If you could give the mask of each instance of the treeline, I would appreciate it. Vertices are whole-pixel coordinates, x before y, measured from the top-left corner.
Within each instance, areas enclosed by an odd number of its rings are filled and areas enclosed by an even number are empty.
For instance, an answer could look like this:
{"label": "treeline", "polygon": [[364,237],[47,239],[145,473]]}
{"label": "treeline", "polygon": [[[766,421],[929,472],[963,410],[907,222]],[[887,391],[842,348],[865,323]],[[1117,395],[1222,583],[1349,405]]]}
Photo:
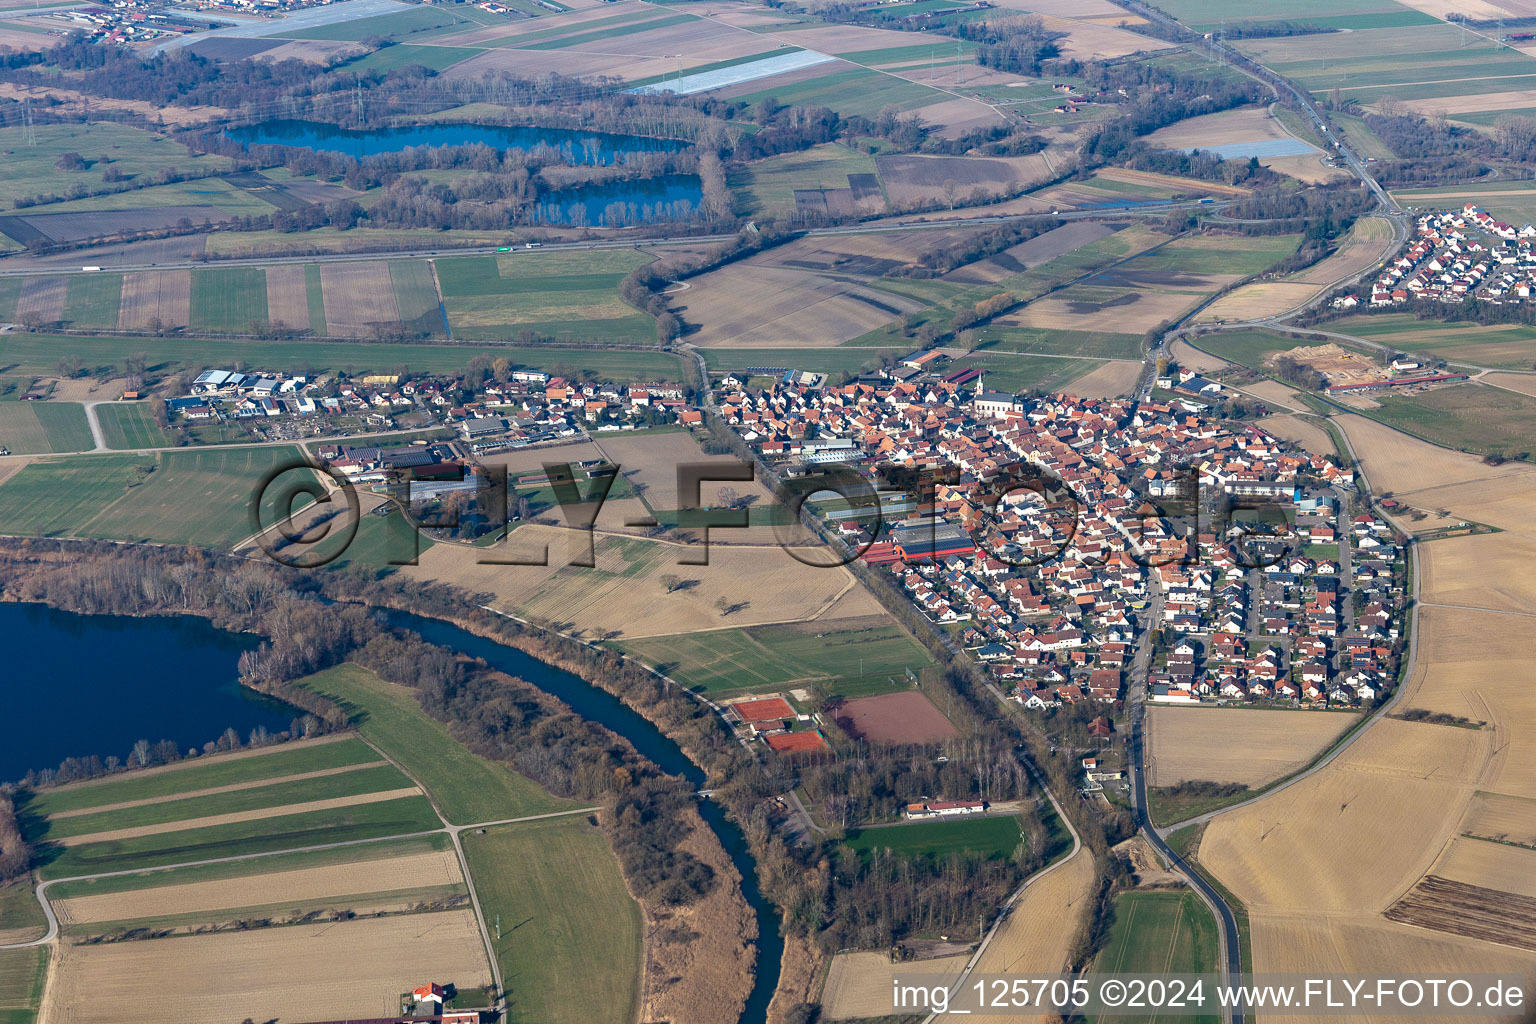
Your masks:
{"label": "treeline", "polygon": [[991,256],[1062,226],[1066,222],[1054,217],[1044,217],[997,226],[946,245],[937,246],[924,250],[913,263],[893,268],[885,276],[925,278],[943,275],[968,264]]}
{"label": "treeline", "polygon": [[1289,355],[1282,354],[1273,359],[1273,371],[1278,378],[1303,390],[1318,390],[1326,386],[1327,378],[1323,373]]}
{"label": "treeline", "polygon": [[1230,185],[1258,189],[1282,184],[1286,179],[1261,165],[1256,156],[1245,160],[1227,160],[1207,152],[1188,153],[1175,150],[1160,150],[1139,146],[1135,154],[1123,162],[1132,169],[1204,180],[1217,181]]}
{"label": "treeline", "polygon": [[980,65],[1011,73],[1033,76],[1043,74],[1046,62],[1059,58],[1061,51],[1056,41],[1067,33],[1047,29],[1041,17],[1036,14],[961,22],[954,29],[960,37],[977,43],[976,59]]}
{"label": "treeline", "polygon": [[1284,20],[1276,21],[1243,21],[1237,20],[1223,25],[1219,37],[1225,40],[1269,38],[1332,33],[1337,32],[1336,28],[1315,23]]}
{"label": "treeline", "polygon": [[1097,62],[1074,67],[1092,90],[1118,94],[1122,90],[1131,99],[1121,114],[1099,125],[1082,147],[1084,163],[1106,163],[1130,158],[1146,145],[1139,138],[1182,119],[1218,112],[1263,100],[1263,87],[1251,80],[1173,70],[1145,62],[1109,63]]}
{"label": "treeline", "polygon": [[[878,746],[848,741],[853,757],[803,767],[799,774],[800,787],[824,821],[867,822],[896,818],[908,804],[925,799],[1007,801],[1025,799],[1033,792],[1026,772],[1013,756],[1012,744],[994,736],[973,736],[953,740],[942,745]],[[833,701],[823,710],[835,720],[840,701]]]}
{"label": "treeline", "polygon": [[1357,218],[1374,209],[1375,197],[1360,183],[1353,182],[1334,186],[1295,190],[1282,187],[1266,189],[1238,200],[1226,207],[1222,216],[1229,219],[1221,224],[1222,229],[1243,234],[1281,234],[1299,232],[1309,239],[1331,239],[1347,232]]}
{"label": "treeline", "polygon": [[29,871],[32,859],[32,848],[23,835],[17,816],[13,790],[6,788],[0,790],[0,883],[4,883]]}
{"label": "treeline", "polygon": [[1478,178],[1488,173],[1490,160],[1502,158],[1528,163],[1536,159],[1536,119],[1516,117],[1500,118],[1506,123],[1504,131],[1489,135],[1447,122],[1443,117],[1426,117],[1400,109],[1396,101],[1389,97],[1382,100],[1387,113],[1368,113],[1364,115],[1366,126],[1390,149],[1397,159],[1380,161],[1372,165],[1372,174],[1385,186],[1391,187]]}

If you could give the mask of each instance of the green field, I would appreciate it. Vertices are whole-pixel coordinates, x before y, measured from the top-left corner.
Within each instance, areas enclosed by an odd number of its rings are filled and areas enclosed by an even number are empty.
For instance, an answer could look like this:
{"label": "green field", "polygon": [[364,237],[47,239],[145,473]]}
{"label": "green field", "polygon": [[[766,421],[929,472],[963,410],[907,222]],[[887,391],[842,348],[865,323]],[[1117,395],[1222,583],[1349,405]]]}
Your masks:
{"label": "green field", "polygon": [[64,320],[72,329],[95,330],[109,330],[117,328],[121,296],[122,274],[76,274],[67,278]]}
{"label": "green field", "polygon": [[249,333],[253,322],[268,320],[266,272],[261,268],[221,268],[217,269],[196,269],[191,272],[191,306],[190,325],[191,329],[223,333]]}
{"label": "green field", "polygon": [[640,909],[628,893],[606,836],[583,815],[490,828],[484,834],[464,833],[461,841],[486,919],[500,924],[500,937],[493,945],[511,999],[507,1020],[547,1024],[587,1024],[598,1021],[628,1021],[635,1015],[643,920]]}
{"label": "green field", "polygon": [[76,403],[7,401],[0,401],[0,444],[14,454],[36,454],[88,450],[94,446],[82,406]]}
{"label": "green field", "polygon": [[[116,123],[92,123],[84,124],[38,124],[29,129],[20,125],[0,128],[0,157],[4,158],[6,172],[0,184],[0,205],[9,211],[15,199],[47,194],[63,194],[77,182],[88,189],[105,188],[101,175],[110,166],[128,177],[130,184],[167,168],[180,173],[229,170],[233,163],[228,157],[192,154],[187,147],[164,136]],[[61,153],[77,152],[91,164],[84,171],[60,171],[55,165]],[[28,145],[29,130],[35,142]],[[100,163],[102,156],[110,163]]]}
{"label": "green field", "polygon": [[397,767],[383,763],[314,778],[284,781],[238,790],[80,814],[49,820],[41,838],[47,842],[102,832],[190,820],[215,815],[276,808],[313,801],[335,799],[408,788],[414,785]]}
{"label": "green field", "polygon": [[435,336],[442,336],[443,321],[439,311],[439,301],[431,267],[426,261],[394,260],[388,262],[391,279],[402,321],[408,322],[420,319]]}
{"label": "green field", "polygon": [[[225,549],[253,533],[249,507],[264,476],[280,467],[301,465],[298,450],[290,445],[257,448],[165,451],[146,457],[123,455],[90,455],[33,462],[0,485],[0,520],[7,532],[24,535],[65,535],[192,544]],[[269,525],[277,519],[270,504],[263,507],[263,522]],[[307,470],[287,473],[284,483],[302,477]]]}
{"label": "green field", "polygon": [[277,779],[287,776],[379,761],[378,753],[359,739],[350,737],[315,743],[282,744],[231,757],[187,760],[166,768],[128,772],[101,780],[54,789],[39,789],[25,807],[31,814],[48,815],[135,801],[157,799],[205,789]]}
{"label": "green field", "polygon": [[1010,857],[1023,840],[1017,816],[1005,815],[945,821],[926,821],[875,828],[849,829],[846,845],[867,857],[880,850],[890,849],[896,857],[909,858],[924,856],[942,860],[956,854],[991,858]]}
{"label": "green field", "polygon": [[[1220,947],[1215,918],[1197,895],[1191,891],[1175,892],[1124,892],[1115,897],[1115,918],[1107,945],[1100,951],[1092,969],[1096,972],[1168,975],[1216,972],[1220,969]],[[1178,1018],[1182,1020],[1212,1022],[1221,1020],[1219,1012]],[[1106,1021],[1152,1021],[1158,1017],[1116,1016],[1101,1018]]]}
{"label": "green field", "polygon": [[1139,359],[1142,340],[1140,335],[1110,332],[1057,330],[1027,327],[987,327],[979,330],[982,351],[1054,354],[1106,359]]}
{"label": "green field", "polygon": [[46,932],[47,922],[40,907],[29,879],[23,878],[0,887],[0,933],[14,933],[17,941],[25,941],[30,937],[40,937]]}
{"label": "green field", "polygon": [[711,372],[743,371],[750,367],[777,367],[827,373],[847,373],[856,372],[866,365],[877,366],[883,358],[899,356],[911,348],[854,348],[843,346],[829,349],[752,349],[742,348],[698,349]]}
{"label": "green field", "polygon": [[120,450],[166,447],[174,445],[174,438],[171,433],[157,424],[147,403],[133,402],[96,406],[96,414],[108,447]]}
{"label": "green field", "polygon": [[[146,209],[182,206],[210,206],[227,215],[266,215],[274,212],[274,205],[220,178],[211,177],[172,184],[150,185],[125,192],[94,196],[31,208],[25,212],[37,214],[74,213]],[[204,218],[199,214],[195,222],[201,224]]]}
{"label": "green field", "polygon": [[51,878],[140,869],[157,866],[301,848],[309,846],[432,831],[441,825],[424,796],[414,796],[332,809],[266,817],[236,823],[64,847],[42,847],[39,852],[42,877]]}
{"label": "green field", "polygon": [[[1247,21],[1261,22],[1283,20],[1342,29],[1352,29],[1435,23],[1434,19],[1388,0],[1344,0],[1339,4],[1326,0],[1288,0],[1283,6],[1256,0],[1241,0],[1215,8],[1200,0],[1167,0],[1160,8],[1199,32],[1219,29],[1224,22]],[[1212,20],[1216,14],[1222,15],[1220,20]]]}
{"label": "green field", "polygon": [[555,798],[537,784],[497,762],[475,756],[451,737],[445,725],[424,715],[412,690],[387,682],[360,666],[345,664],[306,678],[302,685],[341,702],[355,720],[361,735],[384,751],[425,787],[450,823],[463,824],[527,816],[582,806],[577,802]]}
{"label": "green field", "polygon": [[1317,345],[1321,342],[1258,330],[1240,330],[1215,332],[1198,337],[1192,344],[1198,349],[1235,363],[1255,369],[1265,369],[1266,360],[1276,353],[1288,352],[1292,349]]}
{"label": "green field", "polygon": [[781,690],[792,686],[817,685],[831,694],[851,697],[907,689],[906,670],[917,672],[933,663],[926,650],[896,625],[821,633],[806,625],[771,625],[624,641],[614,645],[663,672],[690,689],[715,695],[727,692]]}
{"label": "green field", "polygon": [[50,956],[47,946],[0,951],[0,1024],[29,1024],[36,1019],[36,1013],[41,1000]]}
{"label": "green field", "polygon": [[798,152],[767,158],[732,171],[727,182],[737,197],[737,213],[749,216],[788,215],[795,211],[794,190],[799,189],[848,188],[848,174],[878,173],[871,155],[834,143],[828,143]]}
{"label": "green field", "polygon": [[1536,454],[1536,398],[1474,382],[1412,394],[1381,393],[1371,396],[1381,407],[1364,411],[1371,417],[1437,444],[1479,454],[1492,454],[1529,460]]}
{"label": "green field", "polygon": [[[804,81],[765,88],[735,96],[736,100],[751,104],[771,97],[782,105],[827,106],[843,117],[856,116],[875,117],[883,107],[892,107],[904,111],[942,101],[946,93],[892,75],[860,67],[845,71],[835,70]],[[840,65],[827,65],[834,69]]]}
{"label": "green field", "polygon": [[449,31],[470,30],[479,23],[444,9],[424,7],[409,10],[363,18],[354,18],[280,34],[284,38],[330,41],[356,42],[371,36],[400,38],[429,36]]}
{"label": "green field", "polygon": [[1126,274],[1148,271],[1249,275],[1259,273],[1295,252],[1300,240],[1300,235],[1228,236],[1218,235],[1195,235],[1175,239],[1153,251],[1138,257],[1120,268]]}
{"label": "green field", "polygon": [[1010,392],[1038,391],[1043,393],[1070,392],[1071,382],[1103,365],[1099,360],[1064,358],[1041,355],[1034,356],[991,350],[982,350],[956,361],[955,368],[974,366],[983,370],[986,385],[989,389]]}
{"label": "green field", "polygon": [[1465,33],[1457,27],[1411,12],[1405,12],[1393,23],[1337,25],[1356,29],[1350,32],[1238,41],[1237,47],[1320,97],[1337,87],[1343,99],[1370,105],[1388,96],[1401,100],[1422,100],[1458,96],[1471,96],[1529,88],[1536,73],[1536,59],[1501,45],[1481,33]]}
{"label": "green field", "polygon": [[560,251],[499,256],[455,257],[438,260],[436,266],[450,325],[455,338],[510,340],[525,330],[544,338],[570,341],[654,344],[655,332],[653,318],[625,304],[618,295],[619,280],[630,271],[653,261],[654,257],[630,248],[590,251]]}

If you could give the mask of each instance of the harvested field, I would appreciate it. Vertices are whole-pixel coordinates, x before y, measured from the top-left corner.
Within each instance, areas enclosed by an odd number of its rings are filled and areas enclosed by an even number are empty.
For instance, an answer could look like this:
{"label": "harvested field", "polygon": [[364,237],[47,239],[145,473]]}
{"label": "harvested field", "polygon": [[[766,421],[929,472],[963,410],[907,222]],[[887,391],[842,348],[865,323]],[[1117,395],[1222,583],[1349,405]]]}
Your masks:
{"label": "harvested field", "polygon": [[1307,451],[1320,454],[1326,454],[1332,451],[1334,447],[1331,435],[1314,420],[1290,414],[1272,414],[1256,421],[1257,425],[1277,437],[1293,441],[1302,446]]}
{"label": "harvested field", "polygon": [[1140,376],[1142,364],[1126,361],[1104,362],[1100,367],[1077,379],[1069,385],[1071,393],[1078,396],[1092,398],[1115,398],[1129,395]]}
{"label": "harvested field", "polygon": [[[707,455],[690,432],[668,431],[599,436],[595,446],[640,492],[651,508],[658,510],[676,510],[684,503],[677,492],[679,467],[690,465],[714,465],[723,468],[740,466],[740,459],[726,455]],[[732,488],[742,500],[755,496],[748,507],[773,505],[773,494],[759,480],[730,482],[707,480],[700,484],[700,507],[720,506],[719,489]]]}
{"label": "harvested field", "polygon": [[1299,398],[1296,390],[1275,380],[1265,378],[1250,384],[1244,384],[1239,389],[1258,398],[1271,407],[1298,413],[1304,413],[1308,411],[1306,406]]}
{"label": "harvested field", "polygon": [[958,735],[955,728],[922,692],[907,691],[848,700],[832,713],[837,724],[852,737],[878,743],[932,743]]}
{"label": "harvested field", "polygon": [[412,979],[429,978],[466,989],[485,986],[491,980],[481,939],[471,910],[86,946],[61,945],[42,1019],[50,1024],[118,1024],[124,1006],[154,1006],[169,991],[177,992],[177,1016],[188,1021],[224,1021],[242,1018],[298,1020],[380,1016],[398,1012],[398,997]]}
{"label": "harvested field", "polygon": [[[277,900],[295,902],[460,884],[463,880],[455,853],[451,850],[432,851],[391,858],[369,859],[368,847],[363,847],[356,862],[211,881],[171,885],[59,900],[54,907],[62,922],[81,924],[192,913],[224,911],[273,903]],[[147,874],[144,881],[153,883],[156,876]]]}
{"label": "harvested field", "polygon": [[678,294],[672,309],[689,325],[700,325],[689,340],[699,346],[786,347],[825,347],[845,342],[923,308],[924,303],[846,280],[810,273],[742,263],[730,265],[690,280],[691,288]]}
{"label": "harvested field", "polygon": [[1430,870],[1430,877],[1439,877],[1453,881],[1480,885],[1536,900],[1536,850],[1477,839],[1458,838],[1453,840],[1440,859]]}
{"label": "harvested field", "polygon": [[[595,633],[616,632],[619,637],[631,638],[813,618],[854,582],[846,570],[819,569],[804,565],[776,546],[754,548],[711,544],[708,565],[679,565],[679,558],[702,559],[704,548],[609,536],[596,538],[596,570],[566,564],[574,557],[587,557],[586,536],[575,531],[529,524],[514,531],[507,541],[486,549],[439,543],[421,554],[420,565],[404,567],[399,572],[412,579],[438,579],[491,595],[493,607]],[[487,558],[534,560],[547,550],[549,566],[477,564]],[[660,577],[669,575],[698,580],[698,585],[668,593]],[[722,597],[736,610],[724,617],[714,603]]]}
{"label": "harvested field", "polygon": [[[1028,886],[1009,912],[977,964],[976,971],[986,974],[1053,975],[1062,970],[1091,909],[1097,878],[1093,857],[1084,846],[1075,855],[1059,864]],[[971,1018],[992,1024],[1037,1019],[1055,1019],[1054,1015],[1032,1018],[1022,1015],[1010,1017],[990,1016]]]}
{"label": "harvested field", "polygon": [[401,318],[387,262],[381,262],[326,264],[320,270],[325,306],[327,334],[363,337],[372,336],[377,325],[397,323]]}
{"label": "harvested field", "polygon": [[191,276],[189,270],[156,272],[130,272],[123,275],[121,302],[118,317],[118,329],[126,331],[151,330],[161,327],[167,328],[186,327],[190,321]]}
{"label": "harvested field", "polygon": [[172,802],[206,796],[227,794],[265,787],[279,783],[299,782],[383,766],[389,763],[381,759],[347,764],[315,770],[255,779],[223,785],[161,793],[160,795],[124,800],[115,803],[95,804],[49,813],[48,819],[55,822],[81,816]]}
{"label": "harvested field", "polygon": [[1050,164],[1041,153],[1027,156],[990,158],[913,155],[889,155],[877,157],[875,161],[881,180],[892,203],[899,207],[903,204],[928,201],[945,201],[946,182],[952,184],[959,198],[968,202],[975,192],[997,195],[1020,191],[1030,184],[1046,180],[1052,174]]}
{"label": "harvested field", "polygon": [[[266,268],[268,315],[273,324],[292,329],[307,330],[315,327],[311,321],[306,280],[306,267],[298,265],[283,265]],[[323,331],[325,324],[320,324],[319,329]]]}
{"label": "harvested field", "polygon": [[1367,217],[1357,220],[1350,234],[1333,254],[1314,265],[1287,277],[1288,281],[1328,286],[1348,276],[1361,273],[1379,261],[1389,250],[1393,235],[1390,223],[1379,217]]}
{"label": "harvested field", "polygon": [[1521,374],[1501,373],[1488,373],[1478,378],[1487,384],[1515,391],[1536,398],[1536,377]]}
{"label": "harvested field", "polygon": [[1092,285],[1075,285],[1030,303],[1018,312],[996,319],[998,325],[1084,331],[1102,331],[1139,335],[1163,322],[1175,320],[1199,301],[1200,296],[1182,291],[1126,290]]}
{"label": "harvested field", "polygon": [[1153,707],[1148,709],[1149,754],[1148,786],[1172,786],[1190,780],[1206,780],[1260,787],[1302,768],[1330,745],[1338,735],[1359,719],[1355,713],[1268,710],[1241,708],[1197,708]]}
{"label": "harvested field", "polygon": [[1173,343],[1170,354],[1180,366],[1200,372],[1224,370],[1232,365],[1227,361],[1192,347],[1181,340]]}
{"label": "harvested field", "polygon": [[1474,799],[1463,824],[1464,834],[1536,848],[1536,799],[1504,794],[1480,793]]}
{"label": "harvested field", "polygon": [[1536,899],[1431,875],[1421,881],[1406,895],[1385,912],[1388,919],[1418,926],[1536,951]]}
{"label": "harvested field", "polygon": [[1303,305],[1320,290],[1318,286],[1302,283],[1290,283],[1283,281],[1268,281],[1246,285],[1222,296],[1201,312],[1195,319],[1195,323],[1216,323],[1239,320],[1249,320],[1278,315]]}
{"label": "harvested field", "polygon": [[1043,14],[1042,19],[1046,28],[1053,32],[1063,32],[1067,35],[1057,42],[1063,56],[1083,60],[1106,60],[1141,52],[1171,48],[1174,43],[1111,26]]}
{"label": "harvested field", "polygon": [[898,972],[904,975],[931,974],[935,982],[958,977],[969,959],[966,955],[893,963],[887,954],[880,952],[844,952],[833,957],[821,993],[822,1015],[824,1019],[833,1020],[888,1017],[893,1013],[892,978]]}
{"label": "harvested field", "polygon": [[262,808],[97,832],[56,838],[49,841],[65,847],[110,842],[258,820],[265,818],[333,810],[406,798],[421,794],[418,787],[401,788]]}

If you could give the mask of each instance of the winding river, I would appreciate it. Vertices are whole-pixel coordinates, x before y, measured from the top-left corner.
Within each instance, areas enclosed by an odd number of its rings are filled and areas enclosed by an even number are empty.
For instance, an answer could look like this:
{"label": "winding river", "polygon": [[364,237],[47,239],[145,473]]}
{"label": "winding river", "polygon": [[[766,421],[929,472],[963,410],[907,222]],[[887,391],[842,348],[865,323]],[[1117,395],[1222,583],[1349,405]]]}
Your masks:
{"label": "winding river", "polygon": [[[659,728],[615,697],[571,673],[549,665],[521,651],[468,632],[451,623],[392,610],[386,614],[391,625],[416,631],[428,642],[481,659],[497,670],[520,678],[566,703],[574,712],[626,738],[638,752],[669,773],[679,775],[697,788],[704,784],[705,776]],[[698,809],[741,875],[743,893],[755,915],[758,927],[756,978],[741,1018],[742,1024],[762,1024],[778,981],[783,945],[776,908],[762,895],[757,883],[755,863],[742,832],[713,801],[699,800]]]}
{"label": "winding river", "polygon": [[[253,728],[287,729],[293,710],[241,688],[236,680],[239,653],[256,646],[257,638],[224,632],[197,618],[81,615],[36,605],[0,603],[0,635],[12,638],[7,667],[0,681],[13,725],[7,744],[0,748],[0,779],[17,779],[30,770],[57,766],[65,757],[115,754],[124,760],[137,739],[174,740],[182,751],[213,739],[231,725],[244,735]],[[392,625],[413,630],[429,642],[484,660],[495,669],[520,678],[563,701],[576,713],[627,739],[641,755],[700,789],[706,777],[658,727],[608,693],[516,649],[476,635],[444,621],[393,611],[385,613]],[[744,1024],[762,1024],[778,979],[783,946],[776,909],[761,894],[745,837],[712,800],[701,799],[698,809],[741,875],[744,896],[754,912],[759,930],[757,973],[741,1019]]]}

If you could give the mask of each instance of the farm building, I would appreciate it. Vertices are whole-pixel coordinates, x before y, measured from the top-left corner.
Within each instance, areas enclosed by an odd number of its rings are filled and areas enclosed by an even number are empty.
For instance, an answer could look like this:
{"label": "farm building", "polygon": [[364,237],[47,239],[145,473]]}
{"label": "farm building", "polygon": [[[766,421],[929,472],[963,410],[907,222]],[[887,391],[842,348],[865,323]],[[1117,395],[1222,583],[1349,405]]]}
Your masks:
{"label": "farm building", "polygon": [[1406,378],[1401,377],[1332,386],[1327,389],[1329,393],[1340,393],[1414,385],[1458,382],[1468,380],[1467,374],[1433,374]]}

